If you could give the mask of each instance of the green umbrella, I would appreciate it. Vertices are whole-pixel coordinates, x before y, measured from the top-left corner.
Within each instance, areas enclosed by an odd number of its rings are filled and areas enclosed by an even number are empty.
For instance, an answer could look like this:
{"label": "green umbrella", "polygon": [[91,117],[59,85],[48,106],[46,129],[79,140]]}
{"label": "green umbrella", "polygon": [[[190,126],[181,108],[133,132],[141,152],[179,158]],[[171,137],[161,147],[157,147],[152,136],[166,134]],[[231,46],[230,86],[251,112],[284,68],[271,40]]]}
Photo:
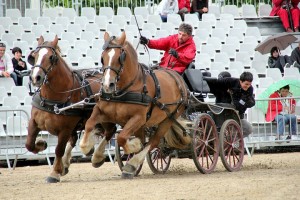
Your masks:
{"label": "green umbrella", "polygon": [[[265,90],[259,95],[258,94],[257,100],[262,99],[268,99],[271,94],[283,87],[287,85],[289,85],[290,89],[289,91],[291,92],[293,97],[300,97],[300,80],[294,79],[283,79],[274,83]],[[260,109],[265,113],[267,112],[268,105],[268,101],[266,100],[262,101],[256,101],[256,107]]]}

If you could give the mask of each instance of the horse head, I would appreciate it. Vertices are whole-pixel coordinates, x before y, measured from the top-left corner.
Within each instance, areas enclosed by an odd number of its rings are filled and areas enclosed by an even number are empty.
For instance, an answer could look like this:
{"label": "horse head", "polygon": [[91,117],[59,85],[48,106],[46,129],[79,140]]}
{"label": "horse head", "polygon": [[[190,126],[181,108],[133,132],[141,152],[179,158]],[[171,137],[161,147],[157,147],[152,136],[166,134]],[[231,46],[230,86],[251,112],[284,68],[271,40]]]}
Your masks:
{"label": "horse head", "polygon": [[[110,37],[107,31],[104,35],[104,40],[105,42],[103,46],[103,52],[101,58],[103,74],[102,83],[102,92],[109,94],[113,94],[117,90],[121,76],[123,75],[125,76],[124,72],[127,71],[127,75],[130,74],[130,68],[125,66],[137,65],[137,57],[136,53],[134,49],[126,40],[126,35],[124,31],[118,39],[114,36]],[[131,59],[135,57],[135,60]],[[126,81],[123,78],[122,81]]]}
{"label": "horse head", "polygon": [[40,87],[43,83],[47,81],[47,78],[48,74],[53,68],[56,64],[58,60],[58,56],[56,50],[58,47],[57,45],[58,41],[58,37],[56,36],[52,42],[45,42],[43,36],[40,36],[37,48],[30,53],[28,57],[28,63],[32,65],[33,66],[31,70],[30,78],[34,86]]}

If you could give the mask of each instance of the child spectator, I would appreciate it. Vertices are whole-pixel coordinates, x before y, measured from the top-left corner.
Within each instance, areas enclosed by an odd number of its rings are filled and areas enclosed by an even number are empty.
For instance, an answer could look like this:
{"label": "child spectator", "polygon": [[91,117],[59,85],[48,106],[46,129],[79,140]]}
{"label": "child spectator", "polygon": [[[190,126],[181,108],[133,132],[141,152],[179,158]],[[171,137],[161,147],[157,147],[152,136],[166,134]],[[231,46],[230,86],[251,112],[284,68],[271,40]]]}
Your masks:
{"label": "child spectator", "polygon": [[[21,71],[26,70],[27,70],[27,67],[26,62],[21,59],[22,55],[22,51],[19,47],[15,47],[12,49],[12,53],[14,56],[14,58],[12,58],[13,67],[16,74],[20,74]],[[17,78],[17,85],[20,86],[21,86],[23,81],[23,77],[20,75],[18,75]]]}
{"label": "child spectator", "polygon": [[270,52],[270,56],[268,60],[268,64],[269,68],[279,68],[282,74],[283,72],[284,74],[284,68],[290,67],[291,63],[291,58],[287,55],[284,56],[280,55],[280,49],[279,51],[278,47],[274,46],[271,50]]}
{"label": "child spectator", "polygon": [[177,14],[179,9],[178,6],[178,0],[162,0],[159,4],[157,8],[157,11],[159,15],[160,15],[163,22],[167,22],[167,15],[170,14]]}

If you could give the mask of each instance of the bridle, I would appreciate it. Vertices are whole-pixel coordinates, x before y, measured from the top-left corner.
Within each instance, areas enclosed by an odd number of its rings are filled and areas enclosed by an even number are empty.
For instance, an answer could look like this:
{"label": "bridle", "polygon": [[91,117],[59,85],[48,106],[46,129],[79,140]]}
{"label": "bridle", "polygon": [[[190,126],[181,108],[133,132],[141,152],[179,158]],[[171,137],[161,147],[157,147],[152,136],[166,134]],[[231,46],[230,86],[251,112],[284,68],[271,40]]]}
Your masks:
{"label": "bridle", "polygon": [[[45,75],[45,77],[43,81],[43,84],[40,85],[42,85],[48,82],[48,74],[52,71],[58,60],[56,52],[54,47],[46,45],[40,45],[42,46],[38,46],[34,51],[34,53],[37,53],[40,49],[45,48],[49,48],[51,49],[53,54],[51,58],[50,59],[50,66],[46,67],[48,68],[46,70],[42,65],[38,64],[40,65],[33,65],[31,69],[33,71],[34,68],[38,68],[42,69],[42,70]],[[33,59],[35,58],[31,55],[30,56],[28,59],[28,60]],[[35,62],[34,61],[34,60],[29,62],[30,64]]]}
{"label": "bridle", "polygon": [[[104,66],[103,69],[103,73],[105,73],[105,71],[109,69],[113,71],[117,76],[116,77],[116,82],[118,82],[120,78],[120,73],[123,71],[126,54],[123,48],[123,46],[115,44],[110,44],[110,42],[114,40],[117,37],[113,36],[109,39],[111,40],[106,41],[104,45],[103,44],[103,49],[104,51],[108,49],[110,49],[117,48],[121,50],[120,56],[118,60],[119,60],[120,67],[110,66]],[[101,58],[102,65],[104,64],[103,61],[103,54]]]}

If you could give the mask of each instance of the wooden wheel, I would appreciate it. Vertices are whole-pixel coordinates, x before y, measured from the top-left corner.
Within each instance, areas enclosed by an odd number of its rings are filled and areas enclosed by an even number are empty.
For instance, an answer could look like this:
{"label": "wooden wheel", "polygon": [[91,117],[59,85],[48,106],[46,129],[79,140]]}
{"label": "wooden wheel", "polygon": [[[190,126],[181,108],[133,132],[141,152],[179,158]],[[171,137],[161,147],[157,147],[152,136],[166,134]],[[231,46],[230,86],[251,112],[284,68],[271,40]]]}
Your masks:
{"label": "wooden wheel", "polygon": [[223,164],[226,169],[231,172],[233,171],[237,171],[241,168],[244,156],[244,143],[242,131],[240,126],[235,120],[231,119],[229,119],[224,122],[221,128],[220,135],[220,156]]}
{"label": "wooden wheel", "polygon": [[156,147],[158,148],[155,148],[146,155],[148,156],[146,156],[148,164],[151,170],[154,174],[161,174],[165,173],[168,169],[170,165],[171,161],[171,157],[169,153],[169,151],[164,151],[164,148]]}
{"label": "wooden wheel", "polygon": [[206,114],[207,113],[203,113],[198,116],[198,119],[195,125],[192,136],[193,136],[192,143],[191,147],[192,157],[197,168],[201,173],[205,174],[210,173],[215,169],[217,162],[219,154],[219,141],[217,129],[215,124],[210,115]]}
{"label": "wooden wheel", "polygon": [[[119,146],[117,142],[115,144],[115,154],[118,165],[121,171],[124,166],[135,154],[124,154],[124,153],[123,149]],[[137,176],[140,172],[142,168],[143,164],[143,162],[137,169],[135,172],[134,176]]]}

